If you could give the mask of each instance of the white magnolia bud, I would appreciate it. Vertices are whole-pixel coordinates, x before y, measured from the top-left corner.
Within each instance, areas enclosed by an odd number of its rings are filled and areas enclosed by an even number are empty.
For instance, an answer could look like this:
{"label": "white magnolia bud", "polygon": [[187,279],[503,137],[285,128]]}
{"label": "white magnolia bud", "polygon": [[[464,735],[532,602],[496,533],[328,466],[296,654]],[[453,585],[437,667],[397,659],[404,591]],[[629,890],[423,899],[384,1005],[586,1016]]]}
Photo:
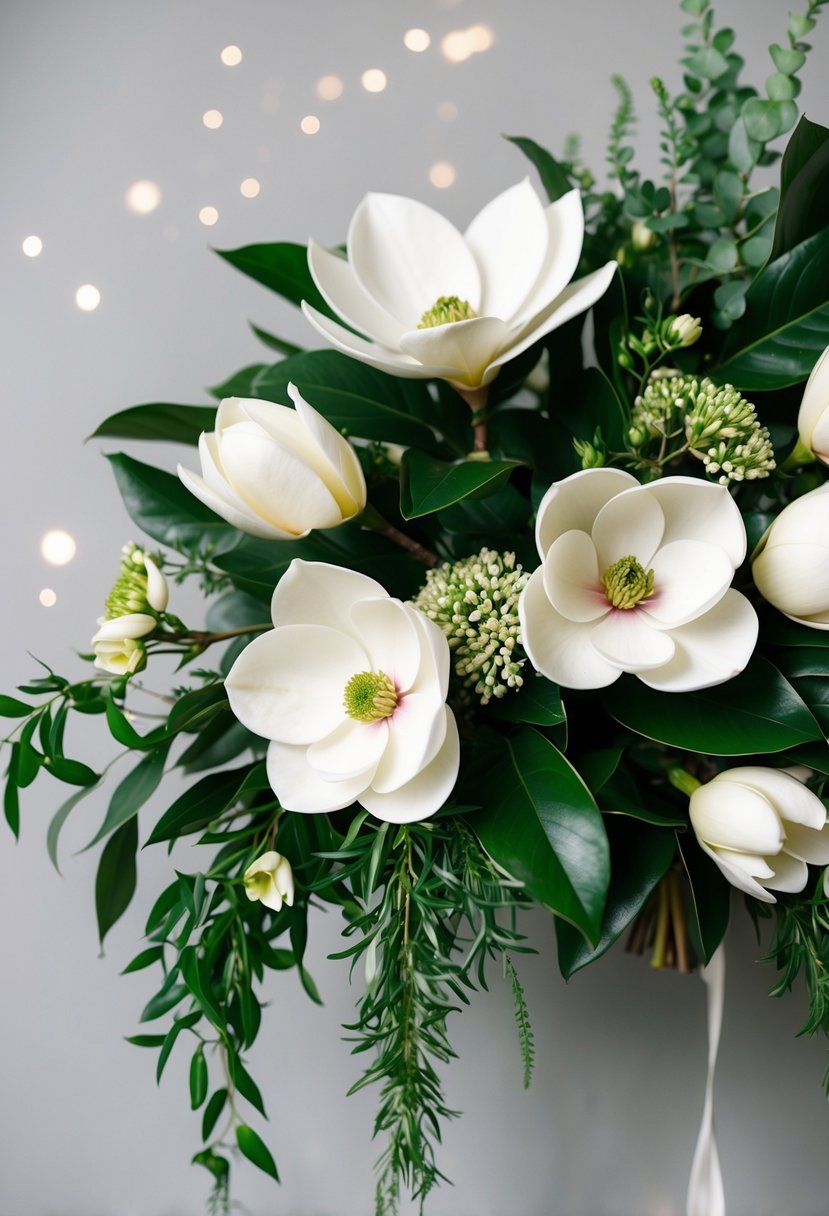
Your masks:
{"label": "white magnolia bud", "polygon": [[829,630],[829,482],[797,499],[786,507],[771,525],[755,551],[752,562],[752,571],[755,583],[764,598],[785,615],[811,628]]}
{"label": "white magnolia bud", "polygon": [[829,464],[829,347],[827,347],[816,363],[810,375],[805,388],[798,416],[798,429],[801,443],[823,461]]}

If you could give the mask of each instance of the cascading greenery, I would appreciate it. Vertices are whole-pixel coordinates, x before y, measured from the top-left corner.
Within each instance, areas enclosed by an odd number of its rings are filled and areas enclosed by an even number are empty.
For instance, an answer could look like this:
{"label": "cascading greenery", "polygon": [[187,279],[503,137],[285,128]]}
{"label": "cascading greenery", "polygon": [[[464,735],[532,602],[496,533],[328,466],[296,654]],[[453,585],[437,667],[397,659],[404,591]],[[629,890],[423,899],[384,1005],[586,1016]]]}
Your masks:
{"label": "cascading greenery", "polygon": [[[515,958],[525,948],[517,913],[538,902],[555,914],[560,969],[569,978],[631,930],[635,950],[654,933],[660,962],[686,960],[686,935],[698,962],[710,960],[727,924],[729,887],[688,830],[687,801],[668,775],[679,762],[702,779],[735,756],[810,767],[818,793],[829,770],[829,638],[765,610],[758,650],[743,673],[724,685],[678,696],[663,695],[628,677],[596,694],[560,691],[525,665],[513,609],[524,575],[537,564],[531,526],[534,509],[552,480],[612,461],[654,478],[667,469],[731,481],[750,537],[756,543],[782,503],[825,480],[822,473],[788,471],[800,386],[827,342],[829,323],[829,130],[797,117],[798,77],[822,0],[788,17],[785,44],[774,44],[765,94],[744,82],[733,30],[716,28],[708,0],[684,0],[683,91],[650,81],[662,124],[662,181],[645,180],[635,166],[633,92],[621,78],[607,155],[614,187],[599,191],[571,140],[561,161],[528,138],[512,139],[534,164],[551,201],[575,186],[583,190],[587,221],[582,272],[617,257],[621,271],[594,311],[595,364],[583,362],[580,316],[505,366],[489,392],[488,459],[479,459],[470,411],[448,384],[394,378],[332,351],[307,351],[254,328],[279,361],[246,367],[212,392],[282,402],[291,381],[337,429],[357,439],[373,510],[382,510],[385,528],[366,518],[292,542],[246,537],[194,499],[173,475],[120,452],[108,458],[134,524],[168,551],[156,557],[169,577],[197,578],[209,604],[203,629],[164,615],[142,643],[150,668],[139,675],[64,677],[49,669],[0,702],[0,715],[13,721],[3,811],[14,836],[20,831],[20,793],[44,772],[73,789],[47,828],[47,848],[56,867],[61,828],[83,798],[100,795],[110,768],[125,768],[88,847],[101,847],[94,895],[101,941],[129,905],[136,889],[138,846],[189,839],[199,846],[148,911],[145,946],[124,969],[156,976],[132,1043],[156,1053],[159,1080],[173,1049],[190,1052],[190,1102],[200,1115],[204,1146],[194,1157],[214,1178],[211,1211],[229,1212],[229,1165],[236,1151],[277,1180],[275,1157],[250,1122],[266,1108],[245,1060],[262,1024],[261,992],[270,972],[294,970],[312,1001],[320,998],[304,962],[312,900],[340,908],[352,981],[364,985],[355,1022],[346,1030],[365,1069],[353,1087],[378,1087],[378,1214],[393,1213],[403,1185],[423,1199],[441,1176],[437,1158],[442,1122],[453,1115],[442,1095],[441,1068],[452,1056],[448,1016],[487,983],[486,963],[497,962],[511,986],[526,1084],[534,1061],[533,1037]],[[354,810],[306,816],[282,810],[266,777],[265,742],[242,726],[229,707],[223,680],[249,637],[265,630],[272,589],[296,557],[346,566],[377,577],[394,597],[414,599],[446,630],[456,663],[450,694],[462,730],[462,773],[452,801],[429,821],[395,828]],[[810,1009],[804,1030],[829,1032],[826,899],[819,890],[806,901],[785,896],[754,914],[776,918],[770,954],[781,970],[780,992],[805,971]],[[193,443],[214,423],[214,405],[153,404],[126,409],[100,424],[98,438]],[[281,242],[222,252],[226,261],[295,305],[303,299],[330,313],[308,273],[305,248]],[[249,898],[242,878],[253,861],[274,847],[291,863],[297,886],[293,904],[271,912]],[[98,715],[118,751],[99,771],[72,757],[70,722],[75,714]],[[171,765],[188,785],[152,825],[142,810]],[[153,656],[172,651],[180,657],[187,683],[158,691]],[[751,183],[780,156],[773,144],[795,127],[782,158],[780,189]],[[422,558],[428,550],[444,563],[427,577]],[[193,666],[207,652],[215,667]],[[159,720],[142,732],[143,713]]]}

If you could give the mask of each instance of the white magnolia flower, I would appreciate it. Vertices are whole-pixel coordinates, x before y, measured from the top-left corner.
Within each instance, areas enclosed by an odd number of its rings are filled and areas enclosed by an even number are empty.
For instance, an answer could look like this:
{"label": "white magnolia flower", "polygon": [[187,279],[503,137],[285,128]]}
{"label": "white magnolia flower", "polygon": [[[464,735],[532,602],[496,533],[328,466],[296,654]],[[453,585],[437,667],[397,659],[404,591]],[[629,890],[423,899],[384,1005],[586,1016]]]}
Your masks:
{"label": "white magnolia flower", "polygon": [[818,360],[807,381],[800,407],[798,418],[798,427],[800,442],[824,462],[829,464],[829,347],[827,347]]}
{"label": "white magnolia flower", "polygon": [[[146,650],[142,641],[123,633],[110,637],[102,636],[103,628],[92,638],[92,645],[95,656],[94,666],[113,675],[131,675],[143,669],[146,664]],[[109,621],[106,625],[117,625],[118,621]]]}
{"label": "white magnolia flower", "polygon": [[568,688],[597,688],[611,684],[624,672],[630,672],[654,689],[677,692],[708,687],[728,680],[742,670],[754,649],[758,628],[756,614],[746,598],[729,588],[735,569],[743,560],[747,541],[740,513],[725,487],[686,477],[669,477],[642,486],[627,472],[609,468],[581,471],[551,486],[539,506],[535,537],[543,564],[533,573],[519,603],[523,645],[534,667],[548,678]]}
{"label": "white magnolia flower", "polygon": [[287,859],[276,851],[269,850],[252,863],[245,872],[243,880],[247,897],[252,901],[260,901],[274,911],[279,912],[284,903],[292,907],[294,898],[294,882],[292,868]]}
{"label": "white magnolia flower", "polygon": [[494,199],[477,215],[463,235],[442,215],[418,201],[389,194],[367,194],[353,216],[347,238],[347,259],[311,240],[308,250],[309,269],[323,297],[345,324],[340,326],[303,301],[305,315],[327,342],[351,356],[398,377],[447,379],[461,389],[472,390],[491,383],[503,364],[570,319],[588,310],[607,288],[617,265],[613,261],[586,277],[571,283],[581,255],[584,222],[581,200],[575,189],[545,208],[526,178]]}
{"label": "white magnolia flower", "polygon": [[691,794],[689,810],[691,823],[701,847],[715,862],[729,881],[741,890],[765,902],[776,902],[771,890],[794,893],[803,890],[808,878],[807,863],[822,865],[829,863],[829,828],[826,809],[820,799],[793,776],[777,769],[748,766],[725,770]]}
{"label": "white magnolia flower", "polygon": [[227,398],[218,405],[215,432],[202,434],[199,442],[202,476],[178,466],[178,475],[185,486],[202,502],[228,522],[248,534],[269,539],[297,539],[315,528],[332,528],[362,512],[366,503],[366,486],[359,460],[347,440],[305,400],[291,383],[287,390],[296,408],[254,399]]}
{"label": "white magnolia flower", "polygon": [[811,628],[829,631],[829,482],[790,503],[773,522],[761,540],[752,558],[752,571],[755,583],[765,599],[787,616]]}
{"label": "white magnolia flower", "polygon": [[276,587],[271,605],[275,629],[251,642],[235,662],[225,682],[232,711],[251,731],[270,740],[267,763],[269,781],[282,805],[288,810],[308,813],[336,811],[357,801],[377,818],[399,823],[425,819],[440,808],[454,787],[459,765],[459,741],[454,716],[445,704],[449,671],[449,647],[439,628],[411,606],[393,598],[375,580],[346,568],[295,559]]}

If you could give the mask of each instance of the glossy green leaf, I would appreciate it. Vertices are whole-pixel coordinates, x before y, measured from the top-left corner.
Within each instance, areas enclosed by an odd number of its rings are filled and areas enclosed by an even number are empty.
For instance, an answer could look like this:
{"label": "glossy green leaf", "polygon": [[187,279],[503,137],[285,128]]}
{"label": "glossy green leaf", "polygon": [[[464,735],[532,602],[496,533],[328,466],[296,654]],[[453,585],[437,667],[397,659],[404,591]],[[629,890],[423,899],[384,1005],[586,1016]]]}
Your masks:
{"label": "glossy green leaf", "polygon": [[524,682],[521,688],[516,691],[507,693],[504,697],[490,701],[487,712],[500,720],[518,723],[527,723],[547,726],[560,724],[567,719],[561,700],[560,689],[556,684],[542,676],[532,672],[527,662],[524,668]]}
{"label": "glossy green leaf", "polygon": [[609,857],[607,839],[600,813],[586,785],[564,756],[540,733],[524,727],[508,739],[491,731],[481,732],[473,759],[474,775],[463,796],[483,807],[469,817],[469,824],[496,863],[522,882],[534,897],[576,927],[594,944],[598,940],[609,875]]}
{"label": "glossy green leaf", "polygon": [[692,915],[689,919],[689,930],[695,951],[706,965],[723,939],[729,921],[731,887],[717,866],[699,847],[692,833],[676,837],[678,846],[691,889]]}
{"label": "glossy green leaf", "polygon": [[[164,1069],[179,1036],[183,1031],[197,1024],[201,1016],[200,1012],[194,1012],[181,1018],[176,1019],[164,1039],[157,1063],[156,1072],[156,1081],[160,1082]],[[179,987],[169,989],[171,993],[178,992],[184,994],[186,990]]]}
{"label": "glossy green leaf", "polygon": [[137,814],[139,810],[156,790],[163,776],[169,744],[158,747],[142,758],[139,762],[122,780],[113,793],[107,812],[99,830],[86,847],[90,848]]}
{"label": "glossy green leaf", "polygon": [[781,161],[781,195],[771,256],[774,260],[826,227],[829,222],[826,201],[829,196],[829,129],[811,121],[802,116],[790,139]]}
{"label": "glossy green leaf", "polygon": [[238,1146],[243,1155],[261,1170],[272,1177],[275,1181],[279,1182],[279,1176],[274,1159],[267,1147],[255,1131],[244,1123],[236,1126],[236,1136]]}
{"label": "glossy green leaf", "polygon": [[214,715],[227,707],[227,698],[222,680],[194,689],[180,697],[169,714],[167,722],[167,732],[181,732],[194,733],[201,730]]}
{"label": "glossy green leaf", "polygon": [[156,1035],[148,1034],[140,1034],[131,1036],[124,1036],[126,1042],[139,1047],[152,1048],[156,1048],[161,1046],[165,1039],[165,1035],[161,1034]]}
{"label": "glossy green leaf", "polygon": [[319,292],[308,269],[306,246],[288,242],[249,245],[231,250],[214,250],[225,260],[241,272],[298,306],[303,299],[330,318],[335,316]]}
{"label": "glossy green leaf", "polygon": [[207,1141],[210,1137],[226,1104],[228,1093],[227,1088],[220,1088],[212,1095],[205,1109],[202,1122],[202,1140]]}
{"label": "glossy green leaf", "polygon": [[261,1093],[259,1089],[235,1052],[228,1052],[228,1064],[231,1078],[238,1093],[254,1106],[263,1116],[267,1117]]}
{"label": "glossy green leaf", "polygon": [[179,953],[179,967],[182,979],[204,1014],[214,1026],[220,1029],[225,1027],[225,1019],[216,1002],[207,968],[193,946],[187,946]]}
{"label": "glossy green leaf", "polygon": [[450,463],[410,448],[403,455],[400,478],[400,509],[404,519],[410,520],[443,509],[469,497],[482,497],[498,491],[506,482],[519,462],[498,460],[469,460]]}
{"label": "glossy green leaf", "polygon": [[159,945],[150,947],[142,951],[132,959],[128,965],[121,972],[122,975],[133,973],[151,966],[157,962],[162,962],[164,953],[163,947]]}
{"label": "glossy green leaf", "polygon": [[177,477],[134,459],[123,453],[108,454],[124,504],[134,523],[152,538],[173,548],[186,551],[197,547],[201,549],[208,547],[213,554],[224,553],[238,543],[242,534],[208,509],[186,489]]}
{"label": "glossy green leaf", "polygon": [[4,790],[4,817],[16,840],[19,836],[20,824],[20,812],[19,789],[17,781],[17,754],[13,751],[7,774],[7,778]]}
{"label": "glossy green leaf", "polygon": [[46,757],[43,765],[44,769],[57,779],[67,784],[83,786],[93,786],[99,781],[100,775],[84,763],[61,756]]}
{"label": "glossy green leaf", "polygon": [[554,202],[572,189],[572,184],[564,170],[550,153],[531,138],[519,136],[505,136],[505,138],[518,147],[531,162],[539,173],[540,180],[550,202]]}
{"label": "glossy green leaf", "polygon": [[729,333],[721,363],[709,373],[719,383],[728,382],[745,391],[768,391],[798,383],[806,379],[825,347],[829,318],[829,227],[769,263],[754,282],[746,295],[747,311],[744,320]]}
{"label": "glossy green leaf", "polygon": [[604,707],[617,721],[644,736],[679,748],[711,755],[751,755],[776,752],[821,738],[822,731],[806,704],[776,668],[764,658],[756,656],[739,676],[715,687],[681,694],[654,691],[633,677],[623,677],[600,694]]}
{"label": "glossy green leaf", "polygon": [[203,829],[229,807],[233,805],[245,790],[269,788],[264,773],[264,765],[259,764],[252,771],[250,765],[205,776],[179,796],[159,820],[147,841],[147,845],[174,839]]}
{"label": "glossy green leaf", "polygon": [[483,499],[466,499],[440,512],[438,517],[441,527],[452,533],[481,536],[490,545],[494,543],[492,538],[502,535],[510,538],[504,547],[513,547],[517,535],[524,532],[531,510],[531,503],[509,482],[495,493]]}
{"label": "glossy green leaf", "polygon": [[582,935],[569,924],[557,918],[555,922],[559,967],[564,978],[568,979],[604,954],[631,924],[642,909],[651,893],[672,863],[675,853],[675,840],[673,832],[666,828],[652,828],[625,817],[613,817],[606,822],[611,854],[611,879],[599,940],[593,948]]}
{"label": "glossy green leaf", "polygon": [[191,1109],[196,1111],[206,1100],[208,1089],[208,1069],[204,1054],[204,1046],[201,1042],[196,1049],[191,1059],[189,1078]]}
{"label": "glossy green leaf", "polygon": [[[155,1020],[167,1013],[183,999],[188,996],[188,990],[186,986],[179,983],[163,987],[161,991],[155,994],[145,1006],[138,1021],[143,1022]],[[202,1015],[196,1014],[196,1021]]]}
{"label": "glossy green leaf", "polygon": [[165,403],[150,403],[131,407],[110,416],[99,425],[88,438],[120,438],[142,440],[156,440],[197,445],[201,432],[214,430],[216,407],[212,406],[196,406]]}
{"label": "glossy green leaf", "polygon": [[33,712],[34,708],[13,697],[5,695],[0,695],[0,717],[23,717]]}
{"label": "glossy green leaf", "polygon": [[250,327],[255,336],[268,348],[276,351],[284,357],[295,355],[303,352],[304,348],[270,333],[251,322]]}
{"label": "glossy green leaf", "polygon": [[101,855],[96,875],[95,890],[95,902],[99,936],[102,947],[105,936],[130,904],[136,885],[136,855],[138,844],[137,819],[132,818],[120,826],[109,839]]}

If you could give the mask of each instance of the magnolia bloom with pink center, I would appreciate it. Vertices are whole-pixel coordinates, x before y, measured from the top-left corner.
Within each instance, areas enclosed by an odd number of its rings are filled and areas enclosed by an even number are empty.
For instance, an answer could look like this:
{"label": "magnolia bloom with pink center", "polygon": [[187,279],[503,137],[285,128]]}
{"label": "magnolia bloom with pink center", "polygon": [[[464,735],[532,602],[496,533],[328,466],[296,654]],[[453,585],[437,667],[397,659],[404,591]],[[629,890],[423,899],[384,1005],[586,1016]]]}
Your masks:
{"label": "magnolia bloom with pink center", "polygon": [[232,711],[253,732],[270,740],[267,761],[268,778],[283,808],[303,813],[332,812],[358,802],[380,820],[402,823],[428,818],[443,805],[455,785],[459,764],[459,740],[454,716],[445,704],[449,677],[449,646],[441,630],[413,607],[393,598],[374,580],[350,569],[295,559],[276,587],[271,607],[275,628],[251,642],[235,662],[225,682]]}
{"label": "magnolia bloom with pink center", "polygon": [[794,777],[783,771],[759,766],[746,766],[723,771],[691,794],[689,810],[691,823],[700,845],[734,886],[763,902],[776,903],[772,890],[793,893],[802,891],[808,881],[808,864],[823,866],[829,863],[829,828],[826,809],[819,797]]}
{"label": "magnolia bloom with pink center", "polygon": [[556,683],[575,689],[604,688],[628,671],[656,690],[680,692],[713,686],[734,677],[747,665],[759,633],[756,614],[746,598],[729,587],[735,571],[745,557],[746,537],[741,516],[727,488],[690,477],[669,477],[642,486],[626,471],[604,468],[581,471],[553,485],[543,498],[537,515],[536,540],[542,564],[532,575],[518,603],[523,645],[535,669]]}
{"label": "magnolia bloom with pink center", "polygon": [[489,202],[462,235],[449,220],[421,202],[394,195],[369,193],[352,217],[347,239],[347,257],[309,241],[308,266],[321,295],[344,324],[336,323],[304,301],[302,307],[307,319],[327,342],[348,355],[398,377],[446,379],[460,389],[472,391],[490,384],[504,365],[554,329],[588,310],[608,287],[617,263],[611,262],[584,278],[571,282],[581,256],[584,220],[580,195],[575,189],[546,207],[526,179]]}
{"label": "magnolia bloom with pink center", "polygon": [[829,347],[827,347],[819,358],[812,371],[806,384],[798,415],[798,427],[800,442],[825,463],[829,463]]}

